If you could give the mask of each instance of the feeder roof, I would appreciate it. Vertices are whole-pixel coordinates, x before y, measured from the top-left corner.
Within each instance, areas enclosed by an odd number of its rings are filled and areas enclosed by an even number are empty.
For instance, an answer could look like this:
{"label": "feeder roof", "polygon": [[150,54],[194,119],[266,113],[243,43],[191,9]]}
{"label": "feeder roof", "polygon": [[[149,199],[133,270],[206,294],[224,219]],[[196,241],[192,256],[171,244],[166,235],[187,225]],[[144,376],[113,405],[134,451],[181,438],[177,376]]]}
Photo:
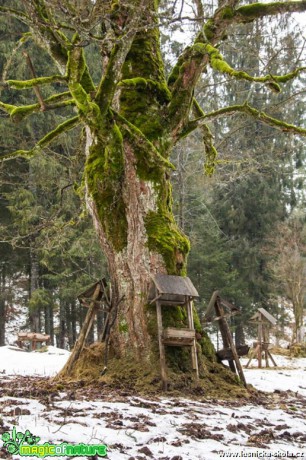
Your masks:
{"label": "feeder roof", "polygon": [[171,295],[180,296],[184,297],[187,296],[198,299],[199,295],[193,284],[189,278],[185,277],[170,275],[157,274],[152,276],[152,280],[154,284],[159,295]]}
{"label": "feeder roof", "polygon": [[256,314],[251,317],[251,320],[255,320],[259,319],[260,315],[261,315],[273,325],[276,325],[277,321],[268,311],[263,308],[259,308]]}
{"label": "feeder roof", "polygon": [[98,284],[100,284],[100,291],[98,296],[96,300],[98,302],[102,300],[104,293],[105,290],[107,286],[106,278],[102,278],[102,279],[98,281],[77,296],[77,298],[80,302],[82,304],[86,303],[86,301],[91,300]]}

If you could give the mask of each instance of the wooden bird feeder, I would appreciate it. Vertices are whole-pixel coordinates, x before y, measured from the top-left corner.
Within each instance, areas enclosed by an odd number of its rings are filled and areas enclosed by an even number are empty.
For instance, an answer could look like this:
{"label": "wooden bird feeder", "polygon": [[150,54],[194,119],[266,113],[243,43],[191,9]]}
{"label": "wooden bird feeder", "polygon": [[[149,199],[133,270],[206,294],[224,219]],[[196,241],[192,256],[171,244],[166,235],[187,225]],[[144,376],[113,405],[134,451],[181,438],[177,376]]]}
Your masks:
{"label": "wooden bird feeder", "polygon": [[264,358],[266,363],[266,367],[269,367],[269,357],[275,367],[278,367],[272,355],[269,350],[270,343],[269,340],[269,334],[270,328],[276,325],[277,321],[268,311],[263,308],[259,308],[256,313],[250,320],[251,323],[257,324],[258,328],[258,337],[257,341],[253,345],[253,350],[251,351],[251,355],[246,367],[247,368],[253,359],[257,357],[258,363],[258,367],[262,369],[262,358]]}
{"label": "wooden bird feeder", "polygon": [[231,332],[227,320],[227,318],[241,313],[237,307],[221,297],[218,291],[214,291],[204,316],[204,321],[209,322],[217,321],[221,334],[224,348],[216,353],[220,360],[228,360],[231,371],[237,374],[244,385],[246,387],[246,382],[241,363],[238,356],[242,356],[248,353],[249,349],[248,345],[243,345],[236,348],[234,344]]}
{"label": "wooden bird feeder", "polygon": [[[151,304],[155,303],[157,312],[158,337],[159,345],[161,369],[161,374],[164,390],[168,388],[165,348],[167,346],[183,347],[191,347],[191,354],[192,366],[198,378],[198,365],[196,349],[196,337],[193,318],[193,300],[199,297],[198,293],[191,281],[188,277],[184,277],[169,275],[156,274],[152,278],[152,282],[148,300]],[[184,328],[168,327],[163,329],[162,312],[162,307],[173,307],[180,306],[187,309],[188,328]]]}

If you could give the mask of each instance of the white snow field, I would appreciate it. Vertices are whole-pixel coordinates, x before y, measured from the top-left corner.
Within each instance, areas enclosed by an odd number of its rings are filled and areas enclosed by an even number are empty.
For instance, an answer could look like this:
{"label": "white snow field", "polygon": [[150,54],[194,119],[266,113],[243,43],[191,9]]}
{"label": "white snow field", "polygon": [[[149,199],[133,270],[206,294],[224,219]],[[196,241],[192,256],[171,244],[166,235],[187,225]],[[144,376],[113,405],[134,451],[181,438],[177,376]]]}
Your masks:
{"label": "white snow field", "polygon": [[[115,393],[96,392],[91,400],[82,392],[78,394],[72,389],[42,396],[33,392],[33,378],[53,376],[64,364],[70,352],[52,347],[45,353],[27,353],[6,347],[0,347],[0,433],[16,430],[22,432],[29,430],[32,434],[41,438],[40,443],[103,444],[107,446],[107,458],[114,460],[145,460],[149,459],[168,460],[211,460],[223,458],[306,458],[306,359],[292,359],[275,355],[278,367],[269,369],[250,368],[245,370],[247,382],[259,390],[267,392],[252,400],[220,401],[204,398],[197,400],[181,399],[162,396],[158,398],[146,398]],[[0,458],[5,460],[23,458],[32,459],[40,457],[23,457],[7,454],[0,439]],[[12,395],[8,390],[12,384],[19,389]],[[101,457],[80,456],[73,459],[96,459]],[[47,458],[66,459],[73,457],[63,456]]]}

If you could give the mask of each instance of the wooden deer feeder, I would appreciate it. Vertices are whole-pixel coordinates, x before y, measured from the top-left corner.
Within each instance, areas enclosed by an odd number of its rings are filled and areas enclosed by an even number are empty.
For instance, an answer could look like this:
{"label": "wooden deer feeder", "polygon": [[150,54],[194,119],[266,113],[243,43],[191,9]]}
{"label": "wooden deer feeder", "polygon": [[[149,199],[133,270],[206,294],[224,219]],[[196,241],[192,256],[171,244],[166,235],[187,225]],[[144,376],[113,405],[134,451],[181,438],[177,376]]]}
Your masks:
{"label": "wooden deer feeder", "polygon": [[42,334],[43,333],[25,332],[22,332],[18,333],[17,343],[20,348],[22,348],[24,342],[30,342],[30,349],[31,351],[35,351],[38,347],[37,346],[38,343],[40,347],[44,341],[46,345],[48,345],[50,341],[50,335]]}
{"label": "wooden deer feeder", "polygon": [[258,337],[257,342],[254,343],[250,358],[246,366],[248,367],[253,358],[257,357],[258,363],[258,367],[261,368],[262,366],[262,358],[264,357],[266,363],[266,367],[269,367],[269,357],[276,368],[277,365],[272,355],[269,350],[269,331],[271,327],[276,325],[277,321],[268,311],[263,308],[259,308],[255,315],[251,318],[250,322],[258,325]]}
{"label": "wooden deer feeder", "polygon": [[[164,389],[166,390],[168,385],[167,378],[167,374],[165,346],[185,347],[190,347],[191,353],[192,366],[198,378],[198,365],[196,349],[196,337],[193,318],[193,300],[199,297],[198,293],[189,278],[180,276],[156,274],[152,278],[152,283],[149,295],[149,303],[156,303],[159,349],[160,353],[161,375]],[[188,327],[184,328],[171,327],[163,328],[162,310],[167,306],[171,308],[178,306],[187,309],[187,313]]]}
{"label": "wooden deer feeder", "polygon": [[231,332],[227,320],[230,317],[240,313],[240,310],[234,305],[224,299],[221,298],[218,291],[215,291],[212,296],[204,316],[204,321],[208,322],[217,321],[221,334],[224,348],[216,353],[220,360],[228,360],[231,371],[237,374],[245,387],[247,385],[239,357],[248,353],[249,347],[245,345],[236,348],[234,344]]}
{"label": "wooden deer feeder", "polygon": [[91,286],[85,291],[78,296],[78,299],[82,305],[88,308],[86,316],[79,335],[71,354],[66,364],[60,373],[70,375],[73,368],[74,364],[78,359],[82,351],[96,315],[99,310],[106,311],[106,318],[104,322],[104,330],[103,335],[106,329],[108,322],[109,312],[111,305],[111,295],[105,277]]}

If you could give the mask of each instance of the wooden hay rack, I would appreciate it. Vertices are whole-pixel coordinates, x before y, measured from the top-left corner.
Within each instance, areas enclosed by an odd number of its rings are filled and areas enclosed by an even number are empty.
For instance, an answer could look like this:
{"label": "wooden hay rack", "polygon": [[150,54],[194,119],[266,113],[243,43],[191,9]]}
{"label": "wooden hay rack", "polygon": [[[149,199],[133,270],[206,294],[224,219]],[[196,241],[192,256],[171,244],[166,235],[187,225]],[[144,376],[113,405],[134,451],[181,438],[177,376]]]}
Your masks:
{"label": "wooden hay rack", "polygon": [[24,348],[23,347],[24,342],[29,342],[30,344],[30,351],[34,351],[38,349],[37,345],[39,344],[41,346],[44,342],[47,346],[50,342],[50,335],[40,333],[30,332],[19,332],[17,338],[17,344],[20,348]]}
{"label": "wooden hay rack", "polygon": [[236,348],[232,336],[227,320],[229,318],[240,313],[240,311],[237,307],[221,297],[218,291],[214,291],[204,316],[204,322],[210,322],[217,321],[223,342],[223,349],[218,351],[216,353],[220,361],[227,360],[230,368],[232,372],[237,374],[245,387],[247,384],[240,361],[238,356],[242,356],[248,353],[249,349],[248,345],[243,345]]}
{"label": "wooden hay rack", "polygon": [[276,368],[277,365],[269,349],[270,344],[269,339],[269,334],[270,328],[276,325],[277,321],[268,311],[263,308],[259,308],[256,313],[251,319],[250,322],[257,325],[258,334],[257,341],[253,345],[253,349],[251,350],[250,359],[246,365],[246,369],[254,358],[258,360],[258,368],[262,368],[262,362],[264,357],[266,367],[269,367],[269,357]]}

